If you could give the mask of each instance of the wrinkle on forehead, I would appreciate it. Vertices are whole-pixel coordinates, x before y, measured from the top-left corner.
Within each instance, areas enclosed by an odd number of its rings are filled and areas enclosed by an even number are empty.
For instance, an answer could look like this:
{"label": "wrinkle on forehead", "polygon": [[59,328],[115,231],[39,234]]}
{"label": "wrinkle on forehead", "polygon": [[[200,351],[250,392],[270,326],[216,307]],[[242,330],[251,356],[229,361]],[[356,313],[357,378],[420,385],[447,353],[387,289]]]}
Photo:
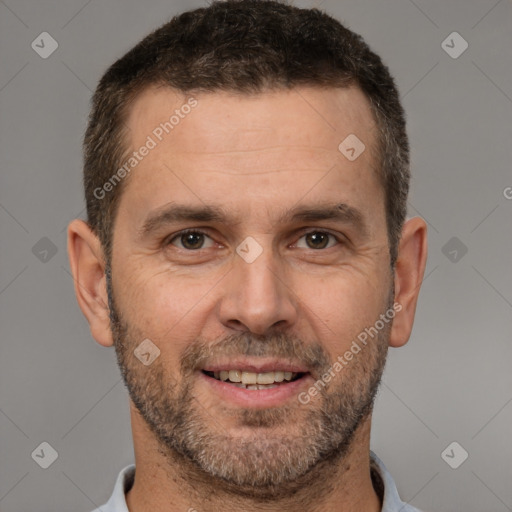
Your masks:
{"label": "wrinkle on forehead", "polygon": [[[192,95],[199,103],[173,130],[166,142],[177,147],[181,152],[217,152],[239,150],[271,148],[266,138],[271,131],[273,146],[283,146],[289,144],[317,147],[320,140],[324,149],[336,148],[348,133],[356,132],[368,147],[373,144],[376,133],[376,125],[369,101],[361,90],[354,86],[347,88],[320,89],[312,87],[304,87],[288,90],[268,91],[251,95],[243,95],[219,91]],[[169,118],[191,95],[179,93],[170,88],[149,87],[140,94],[133,103],[126,122],[131,129],[132,146],[136,147],[157,126]]]}
{"label": "wrinkle on forehead", "polygon": [[[198,103],[140,163],[129,178],[144,209],[161,205],[178,193],[192,194],[200,198],[219,197],[247,200],[278,198],[280,193],[298,198],[306,194],[319,193],[319,186],[333,192],[338,188],[343,195],[375,193],[375,186],[381,187],[373,149],[376,127],[369,102],[359,89],[353,87],[344,89],[325,89],[306,88],[267,92],[250,96],[218,92],[193,95]],[[139,96],[134,102],[129,120],[133,142],[143,143],[152,130],[188,101],[189,96],[179,94],[168,88],[150,88]],[[355,161],[350,161],[339,151],[338,146],[352,132],[365,143],[366,149]]]}

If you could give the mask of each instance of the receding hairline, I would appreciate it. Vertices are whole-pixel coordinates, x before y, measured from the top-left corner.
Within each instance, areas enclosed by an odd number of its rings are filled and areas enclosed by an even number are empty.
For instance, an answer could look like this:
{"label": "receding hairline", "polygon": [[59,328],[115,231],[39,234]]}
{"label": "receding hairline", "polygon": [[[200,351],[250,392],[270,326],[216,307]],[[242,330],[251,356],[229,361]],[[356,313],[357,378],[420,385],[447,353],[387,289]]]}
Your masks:
{"label": "receding hairline", "polygon": [[[181,92],[218,92],[229,89],[233,94],[252,96],[263,90],[296,88],[309,85],[318,88],[346,87],[349,83],[356,83],[370,101],[378,129],[373,160],[377,164],[386,200],[386,215],[392,253],[395,257],[400,228],[405,218],[407,193],[409,188],[409,151],[404,112],[393,77],[379,55],[375,54],[360,35],[352,31],[339,20],[319,9],[301,8],[278,1],[269,2],[228,0],[180,13],[145,37],[112,65],[102,77],[93,97],[93,107],[84,142],[84,177],[88,220],[98,233],[108,255],[115,215],[123,182],[101,203],[94,192],[109,177],[131,148],[129,137],[120,115],[122,111],[129,112],[133,99],[149,86],[161,85],[173,87]],[[255,25],[254,19],[265,21]]]}
{"label": "receding hairline", "polygon": [[[117,167],[122,165],[138,147],[134,143],[130,135],[131,130],[129,126],[130,117],[133,113],[135,105],[149,93],[164,90],[174,93],[177,100],[176,107],[186,102],[187,98],[194,97],[200,101],[201,97],[217,95],[234,98],[258,100],[267,93],[275,94],[291,92],[302,89],[315,91],[322,90],[328,91],[343,90],[351,90],[359,92],[369,109],[372,122],[370,130],[371,135],[369,144],[365,140],[366,150],[370,152],[369,167],[375,173],[381,186],[385,187],[385,178],[382,171],[382,145],[380,129],[380,121],[369,96],[355,80],[351,80],[351,82],[341,86],[336,86],[312,83],[308,84],[295,84],[289,88],[283,85],[273,85],[256,92],[249,92],[224,87],[212,89],[198,88],[187,90],[183,90],[161,81],[153,81],[139,86],[136,90],[130,91],[120,112],[120,122],[123,126],[120,136],[120,146],[124,149]],[[118,202],[120,202],[125,188],[131,179],[131,173],[123,179],[118,188]],[[114,218],[111,226],[115,224]]]}

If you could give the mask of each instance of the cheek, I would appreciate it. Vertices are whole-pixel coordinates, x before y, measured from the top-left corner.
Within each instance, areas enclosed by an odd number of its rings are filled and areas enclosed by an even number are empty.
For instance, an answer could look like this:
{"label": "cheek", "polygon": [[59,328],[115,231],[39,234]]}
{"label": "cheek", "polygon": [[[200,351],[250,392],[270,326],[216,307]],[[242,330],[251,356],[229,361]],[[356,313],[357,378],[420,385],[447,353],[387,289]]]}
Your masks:
{"label": "cheek", "polygon": [[331,354],[336,355],[346,350],[350,345],[353,339],[366,328],[374,324],[386,307],[387,292],[381,280],[377,288],[376,281],[369,278],[362,278],[360,274],[347,271],[338,273],[330,279],[324,279],[320,282],[312,280],[308,283],[304,282],[305,287],[300,294],[303,312],[309,322],[313,327],[313,332]]}
{"label": "cheek", "polygon": [[208,294],[215,282],[208,279],[188,279],[183,276],[179,277],[168,271],[150,274],[146,272],[135,272],[127,270],[127,275],[138,276],[121,286],[118,303],[123,314],[137,331],[155,342],[165,353],[171,345],[174,350],[179,352],[200,335],[202,326],[205,319],[205,308],[208,304]]}

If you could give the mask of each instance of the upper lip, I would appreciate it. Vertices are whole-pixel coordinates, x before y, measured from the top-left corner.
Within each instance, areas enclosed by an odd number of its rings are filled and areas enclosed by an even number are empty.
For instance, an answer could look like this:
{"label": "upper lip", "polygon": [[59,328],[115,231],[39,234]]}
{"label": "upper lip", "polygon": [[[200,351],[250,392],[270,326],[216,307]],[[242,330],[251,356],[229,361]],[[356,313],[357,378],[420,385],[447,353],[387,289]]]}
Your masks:
{"label": "upper lip", "polygon": [[279,371],[301,373],[305,373],[309,371],[303,364],[274,359],[267,359],[258,361],[240,358],[240,359],[221,360],[210,363],[206,363],[201,369],[205,371],[213,372],[225,370],[237,370],[258,373],[265,373],[275,371]]}

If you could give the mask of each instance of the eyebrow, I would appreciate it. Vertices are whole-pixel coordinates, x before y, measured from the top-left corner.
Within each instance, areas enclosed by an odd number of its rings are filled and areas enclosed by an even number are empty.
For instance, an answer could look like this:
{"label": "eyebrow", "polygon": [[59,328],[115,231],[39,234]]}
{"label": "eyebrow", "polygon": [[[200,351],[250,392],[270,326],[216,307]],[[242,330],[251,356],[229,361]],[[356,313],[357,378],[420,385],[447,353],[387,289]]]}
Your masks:
{"label": "eyebrow", "polygon": [[[221,224],[236,225],[240,224],[240,219],[229,214],[222,207],[212,205],[194,206],[171,203],[153,212],[148,216],[138,232],[139,238],[145,238],[155,231],[167,225],[180,222],[216,222]],[[283,223],[312,222],[324,220],[332,220],[353,225],[363,236],[367,236],[368,230],[364,217],[361,211],[345,203],[326,203],[328,204],[299,205],[281,214],[275,223]]]}

